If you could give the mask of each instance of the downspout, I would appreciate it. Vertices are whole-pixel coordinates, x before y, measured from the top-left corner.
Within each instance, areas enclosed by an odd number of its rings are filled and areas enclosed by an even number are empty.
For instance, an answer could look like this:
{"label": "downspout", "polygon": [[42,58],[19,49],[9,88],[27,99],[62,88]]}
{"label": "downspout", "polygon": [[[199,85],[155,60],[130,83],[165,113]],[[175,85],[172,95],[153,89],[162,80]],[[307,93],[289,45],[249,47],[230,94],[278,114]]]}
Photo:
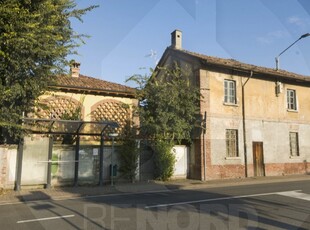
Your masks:
{"label": "downspout", "polygon": [[250,79],[253,75],[253,70],[252,72],[251,70],[250,75],[247,79],[243,85],[242,83],[242,116],[243,134],[243,139],[244,151],[244,155],[245,173],[245,177],[248,177],[247,162],[247,151],[246,136],[246,132],[245,115],[245,89],[244,91],[245,86]]}
{"label": "downspout", "polygon": [[204,181],[206,181],[206,164],[207,166],[206,157],[206,139],[205,141],[206,133],[206,128],[207,118],[207,114],[208,113],[204,112],[203,125],[203,150],[204,166]]}

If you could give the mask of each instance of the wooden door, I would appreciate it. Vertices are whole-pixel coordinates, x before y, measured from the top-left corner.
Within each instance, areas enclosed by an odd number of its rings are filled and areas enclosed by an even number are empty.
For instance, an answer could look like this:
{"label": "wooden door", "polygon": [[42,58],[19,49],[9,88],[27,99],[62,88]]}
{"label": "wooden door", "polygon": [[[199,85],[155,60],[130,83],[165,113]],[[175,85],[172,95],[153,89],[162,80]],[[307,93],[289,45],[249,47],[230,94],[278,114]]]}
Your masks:
{"label": "wooden door", "polygon": [[254,176],[265,176],[264,164],[263,147],[263,142],[253,142],[253,160],[254,172]]}

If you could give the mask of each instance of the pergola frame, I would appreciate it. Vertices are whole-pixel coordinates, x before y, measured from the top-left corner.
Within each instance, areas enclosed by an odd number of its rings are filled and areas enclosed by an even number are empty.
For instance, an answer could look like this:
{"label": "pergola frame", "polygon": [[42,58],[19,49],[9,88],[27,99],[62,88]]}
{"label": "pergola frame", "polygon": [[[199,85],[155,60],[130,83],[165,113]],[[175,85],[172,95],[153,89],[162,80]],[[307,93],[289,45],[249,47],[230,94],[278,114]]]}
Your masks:
{"label": "pergola frame", "polygon": [[[24,130],[29,133],[34,134],[40,134],[49,135],[48,161],[47,172],[47,182],[45,188],[51,188],[51,172],[52,162],[53,140],[53,135],[76,135],[75,154],[74,186],[78,186],[79,155],[80,145],[80,136],[100,136],[99,168],[99,185],[102,186],[103,184],[103,159],[104,137],[104,131],[109,127],[114,128],[118,128],[119,126],[117,122],[109,121],[93,121],[71,120],[40,119],[38,118],[23,118],[22,121]],[[19,143],[17,157],[17,168],[16,175],[15,186],[14,190],[20,191],[21,185],[22,168],[23,154],[23,147],[24,141],[22,138]]]}

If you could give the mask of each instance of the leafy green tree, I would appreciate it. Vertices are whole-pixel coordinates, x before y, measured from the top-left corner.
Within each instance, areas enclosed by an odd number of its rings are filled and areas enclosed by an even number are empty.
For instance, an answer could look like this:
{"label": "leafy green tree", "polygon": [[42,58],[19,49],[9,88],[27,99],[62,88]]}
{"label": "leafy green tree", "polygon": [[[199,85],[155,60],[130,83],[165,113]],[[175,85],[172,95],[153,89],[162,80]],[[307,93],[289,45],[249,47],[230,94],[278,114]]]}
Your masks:
{"label": "leafy green tree", "polygon": [[88,11],[97,6],[91,6],[85,9],[76,9],[76,3],[72,0],[0,0],[0,143],[8,135],[17,137],[21,132],[20,121],[23,112],[27,113],[32,111],[35,104],[35,100],[45,91],[48,85],[52,80],[52,76],[63,72],[68,63],[66,59],[67,55],[76,53],[75,48],[83,43],[83,39],[84,35],[79,35],[74,32],[70,24],[70,19],[75,18],[79,20]]}
{"label": "leafy green tree", "polygon": [[137,97],[140,102],[140,106],[136,109],[139,115],[141,126],[141,135],[149,139],[175,141],[179,143],[183,140],[191,142],[191,134],[194,128],[199,112],[199,105],[200,95],[199,87],[193,84],[192,74],[190,70],[186,68],[181,68],[176,64],[172,65],[171,67],[159,68],[155,71],[151,70],[152,72],[151,77],[138,75],[135,75],[129,78],[128,81],[133,81],[138,84]]}
{"label": "leafy green tree", "polygon": [[201,94],[198,87],[194,84],[193,75],[189,68],[181,68],[175,63],[168,67],[160,68],[152,72],[150,77],[147,76],[135,75],[128,79],[138,84],[137,96],[140,102],[140,106],[136,109],[139,115],[141,126],[140,131],[140,135],[152,141],[152,147],[155,153],[155,162],[156,178],[163,180],[167,180],[173,173],[173,169],[175,161],[174,157],[171,151],[175,142],[180,143],[183,141],[190,143],[192,138],[192,133],[195,127],[199,113],[199,102]]}

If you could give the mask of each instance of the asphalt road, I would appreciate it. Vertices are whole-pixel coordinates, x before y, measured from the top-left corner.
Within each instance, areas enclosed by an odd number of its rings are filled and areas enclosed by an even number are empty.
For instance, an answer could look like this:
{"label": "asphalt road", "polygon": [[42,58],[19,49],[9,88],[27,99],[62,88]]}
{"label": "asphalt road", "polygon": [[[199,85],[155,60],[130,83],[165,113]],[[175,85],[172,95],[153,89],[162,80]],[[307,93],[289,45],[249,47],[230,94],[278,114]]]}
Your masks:
{"label": "asphalt road", "polygon": [[161,192],[153,192],[133,194],[125,194],[105,195],[81,198],[38,201],[34,202],[0,205],[0,229],[50,229],[54,230],[73,229],[156,229],[164,230],[169,229],[217,229],[221,230],[232,229],[310,229],[310,181],[297,181],[295,182],[286,182],[215,188],[204,188],[185,190],[173,190]]}

